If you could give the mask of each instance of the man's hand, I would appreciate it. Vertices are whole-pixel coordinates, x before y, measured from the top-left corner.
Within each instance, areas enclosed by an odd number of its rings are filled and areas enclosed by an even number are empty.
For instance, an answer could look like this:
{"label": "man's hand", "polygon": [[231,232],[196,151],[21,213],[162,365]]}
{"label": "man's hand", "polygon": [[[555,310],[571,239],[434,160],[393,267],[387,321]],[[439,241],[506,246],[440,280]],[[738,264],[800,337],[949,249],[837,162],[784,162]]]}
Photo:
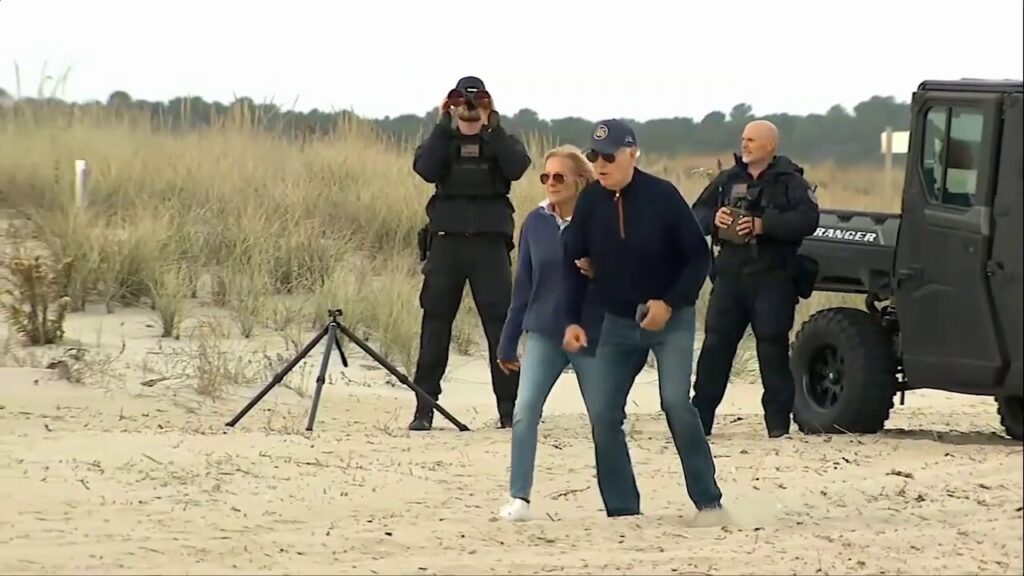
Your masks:
{"label": "man's hand", "polygon": [[446,117],[450,119],[451,115],[450,108],[451,110],[451,106],[447,97],[445,97],[441,103],[438,108],[438,121],[440,122],[446,118]]}
{"label": "man's hand", "polygon": [[575,353],[587,346],[587,336],[585,330],[579,325],[574,324],[567,327],[563,340],[563,348],[570,353]]}
{"label": "man's hand", "polygon": [[481,112],[481,116],[483,124],[492,127],[499,125],[499,115],[494,109],[493,100],[489,98],[479,106]]}
{"label": "man's hand", "polygon": [[582,258],[574,261],[581,273],[591,279],[594,277],[594,272],[589,258]]}
{"label": "man's hand", "polygon": [[741,235],[745,236],[748,235],[757,236],[763,234],[763,224],[761,218],[753,217],[742,217],[737,227],[737,232]]}
{"label": "man's hand", "polygon": [[731,215],[731,211],[726,207],[722,207],[716,212],[715,219],[715,225],[720,228],[725,229],[731,224],[733,219]]}
{"label": "man's hand", "polygon": [[507,376],[512,372],[517,372],[521,369],[521,364],[518,358],[513,360],[498,360],[499,367]]}
{"label": "man's hand", "polygon": [[672,315],[672,310],[663,300],[650,300],[647,302],[648,308],[648,313],[640,325],[643,329],[656,332],[663,329]]}

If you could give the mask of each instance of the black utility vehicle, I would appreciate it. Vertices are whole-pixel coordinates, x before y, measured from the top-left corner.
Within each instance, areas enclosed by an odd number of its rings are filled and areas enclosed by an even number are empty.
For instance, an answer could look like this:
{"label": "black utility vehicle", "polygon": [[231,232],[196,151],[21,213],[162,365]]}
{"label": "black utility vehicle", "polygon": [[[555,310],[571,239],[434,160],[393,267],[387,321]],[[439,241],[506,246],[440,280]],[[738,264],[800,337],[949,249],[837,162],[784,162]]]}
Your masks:
{"label": "black utility vehicle", "polygon": [[820,265],[815,291],[865,294],[865,309],[839,307],[818,311],[801,326],[793,342],[792,365],[797,388],[794,421],[804,433],[872,433],[883,429],[897,394],[920,388],[994,397],[1001,422],[1010,438],[1024,439],[1024,382],[1022,378],[1022,237],[1022,124],[1022,81],[959,80],[922,82],[912,97],[912,121],[900,214],[822,210],[819,229],[802,244],[801,253]]}

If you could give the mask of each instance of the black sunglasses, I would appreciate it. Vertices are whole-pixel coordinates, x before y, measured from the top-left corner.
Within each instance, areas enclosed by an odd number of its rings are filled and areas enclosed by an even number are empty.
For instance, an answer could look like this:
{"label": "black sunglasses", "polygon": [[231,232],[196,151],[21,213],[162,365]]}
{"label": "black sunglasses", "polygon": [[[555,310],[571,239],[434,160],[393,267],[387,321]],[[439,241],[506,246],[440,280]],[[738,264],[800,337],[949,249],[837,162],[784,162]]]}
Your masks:
{"label": "black sunglasses", "polygon": [[607,163],[614,163],[616,158],[615,154],[600,153],[592,149],[587,151],[586,157],[589,162],[593,163],[597,162],[598,158],[603,159]]}

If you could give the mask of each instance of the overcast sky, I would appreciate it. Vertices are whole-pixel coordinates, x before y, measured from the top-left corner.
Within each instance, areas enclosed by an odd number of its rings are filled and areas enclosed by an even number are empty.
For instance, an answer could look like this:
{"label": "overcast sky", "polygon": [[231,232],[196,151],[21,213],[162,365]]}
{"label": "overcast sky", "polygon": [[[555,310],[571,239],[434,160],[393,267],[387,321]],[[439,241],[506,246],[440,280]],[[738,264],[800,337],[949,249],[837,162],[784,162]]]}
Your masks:
{"label": "overcast sky", "polygon": [[240,95],[300,108],[351,109],[364,116],[420,114],[437,105],[462,74],[479,75],[487,83],[499,111],[531,107],[544,119],[572,115],[588,118],[623,116],[644,120],[654,117],[688,116],[698,118],[715,109],[726,112],[741,100],[752,105],[755,112],[823,112],[836,102],[849,107],[877,93],[907,100],[920,79],[973,77],[1022,78],[1024,2],[1020,0],[779,0],[769,1],[531,0],[487,2],[256,0],[0,0],[0,88],[16,92],[15,63],[20,66],[22,94],[34,95],[44,71],[56,77],[71,68],[62,97],[72,100],[102,99],[118,88],[139,99],[162,100],[189,94],[227,102]]}

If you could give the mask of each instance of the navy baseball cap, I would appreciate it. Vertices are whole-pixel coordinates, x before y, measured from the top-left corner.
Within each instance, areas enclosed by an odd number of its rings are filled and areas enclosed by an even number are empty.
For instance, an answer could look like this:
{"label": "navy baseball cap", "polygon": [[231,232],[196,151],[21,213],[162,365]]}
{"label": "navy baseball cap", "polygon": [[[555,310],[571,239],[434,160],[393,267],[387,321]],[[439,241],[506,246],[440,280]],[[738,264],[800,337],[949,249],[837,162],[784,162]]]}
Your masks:
{"label": "navy baseball cap", "polygon": [[614,154],[622,147],[633,147],[638,145],[635,133],[631,126],[621,120],[609,119],[596,123],[592,132],[590,149],[599,153]]}

